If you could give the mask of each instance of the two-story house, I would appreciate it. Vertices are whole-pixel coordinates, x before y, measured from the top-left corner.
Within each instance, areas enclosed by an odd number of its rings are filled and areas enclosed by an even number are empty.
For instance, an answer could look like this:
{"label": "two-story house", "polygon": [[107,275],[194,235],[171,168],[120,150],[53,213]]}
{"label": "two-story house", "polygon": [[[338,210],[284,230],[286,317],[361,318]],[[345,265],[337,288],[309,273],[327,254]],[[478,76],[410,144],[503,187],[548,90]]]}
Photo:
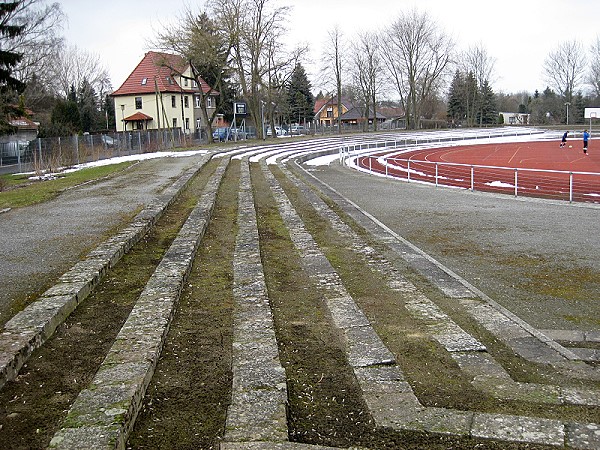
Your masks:
{"label": "two-story house", "polygon": [[315,115],[315,122],[319,125],[328,127],[336,125],[338,116],[341,116],[354,107],[347,99],[342,98],[341,107],[341,111],[338,112],[337,98],[331,96],[329,97],[320,99],[315,101],[314,111]]}
{"label": "two-story house", "polygon": [[194,78],[190,66],[184,59],[177,55],[150,51],[143,58],[121,86],[111,94],[115,104],[115,117],[118,131],[172,129],[180,129],[188,135],[207,126],[203,123],[200,111],[203,93],[206,97],[209,118],[216,108],[216,94],[204,80],[200,80],[200,86]]}

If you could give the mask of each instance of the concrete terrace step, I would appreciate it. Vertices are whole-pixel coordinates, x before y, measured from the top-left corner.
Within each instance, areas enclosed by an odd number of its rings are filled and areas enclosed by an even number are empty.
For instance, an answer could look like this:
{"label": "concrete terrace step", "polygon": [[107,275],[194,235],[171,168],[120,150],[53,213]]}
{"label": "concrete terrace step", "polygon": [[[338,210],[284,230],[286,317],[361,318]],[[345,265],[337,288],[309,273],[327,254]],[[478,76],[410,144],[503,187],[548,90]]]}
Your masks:
{"label": "concrete terrace step", "polygon": [[62,427],[51,440],[50,448],[63,449],[100,448],[124,448],[162,348],[184,282],[191,267],[195,254],[211,216],[219,186],[229,160],[225,158],[210,179],[202,196],[148,282],[109,352],[90,385],[81,392],[71,407]]}
{"label": "concrete terrace step", "polygon": [[[464,371],[473,377],[473,382],[480,389],[497,398],[506,399],[531,399],[538,402],[556,404],[569,404],[595,406],[600,406],[600,392],[594,390],[577,388],[514,382],[506,371],[487,352],[485,346],[463,330],[431,300],[417,290],[415,286],[406,280],[385,257],[372,248],[335,214],[316,193],[295,176],[284,166],[280,166],[280,170],[293,182],[320,215],[328,220],[332,227],[352,242],[354,251],[363,255],[368,265],[382,274],[382,279],[392,291],[396,291],[405,299],[406,307],[413,316],[424,322],[432,338],[440,343],[450,354]],[[593,340],[596,335],[587,332],[581,339]],[[574,336],[563,331],[563,336]]]}
{"label": "concrete terrace step", "polygon": [[[261,260],[258,235],[258,229],[250,179],[248,161],[244,159],[241,163],[238,222],[239,229],[234,254],[234,296],[236,303],[232,367],[233,375],[232,400],[228,409],[224,440],[228,442],[245,441],[245,442],[266,441],[271,445],[287,443],[288,434],[286,413],[287,393],[285,372],[279,360],[278,349]],[[237,448],[230,444],[225,444],[220,448]]]}
{"label": "concrete terrace step", "polygon": [[77,263],[59,279],[58,283],[43,293],[41,297],[32,303],[6,323],[0,335],[0,388],[8,381],[14,379],[23,365],[35,349],[41,346],[87,296],[103,277],[108,269],[114,266],[127,251],[146,234],[163,213],[176,199],[195,174],[210,158],[204,157],[198,167],[188,170],[152,202],[136,215],[131,224],[105,241],[93,250],[81,261]]}
{"label": "concrete terrace step", "polygon": [[[554,340],[595,342],[595,337],[536,330],[502,310],[481,301],[480,295],[429,257],[387,231],[339,195],[309,177],[297,178],[281,161],[311,152],[310,143],[287,143],[281,146],[234,150],[222,154],[223,159],[182,229],[151,277],[92,382],[73,403],[61,429],[54,436],[49,448],[69,449],[124,448],[156,366],[181,290],[209,221],[229,158],[242,158],[239,193],[238,224],[233,264],[233,292],[235,303],[232,358],[232,396],[225,423],[222,450],[280,449],[284,450],[325,449],[330,447],[289,442],[287,415],[288,397],[286,374],[281,364],[260,252],[256,209],[254,204],[248,158],[258,161],[304,269],[324,299],[335,327],[344,335],[346,361],[352,370],[377,428],[403,433],[414,432],[524,444],[540,444],[558,447],[600,449],[600,426],[596,424],[423,406],[388,348],[345,287],[343,281],[307,229],[291,200],[266,163],[267,158],[280,157],[280,169],[331,227],[350,241],[354,252],[382,275],[382,283],[406,300],[407,309],[435,341],[449,353],[477,389],[501,399],[557,404],[599,406],[598,391],[515,382],[482,343],[460,327],[438,306],[403,277],[388,260],[368,245],[311,189],[316,187],[336,201],[354,220],[397,251],[403,252],[418,270],[429,271],[430,279],[446,296],[460,304],[481,325],[535,361],[561,367],[582,363],[582,356],[557,344]],[[94,250],[36,302],[7,323],[0,338],[0,361],[6,361],[2,383],[15,376],[32,351],[44,342],[117,261],[150,227],[194,174],[192,170],[181,177],[167,193],[139,214],[132,225]],[[330,139],[317,150],[320,154],[337,152],[338,139]],[[596,380],[597,371],[582,369],[577,372],[581,378]]]}

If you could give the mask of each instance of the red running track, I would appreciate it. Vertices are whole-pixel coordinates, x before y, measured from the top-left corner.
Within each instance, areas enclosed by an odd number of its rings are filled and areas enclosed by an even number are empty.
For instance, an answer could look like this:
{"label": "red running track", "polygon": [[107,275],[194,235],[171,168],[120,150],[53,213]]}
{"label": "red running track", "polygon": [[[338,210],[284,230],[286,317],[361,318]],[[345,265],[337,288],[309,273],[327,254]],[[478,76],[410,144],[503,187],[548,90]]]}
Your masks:
{"label": "red running track", "polygon": [[[432,183],[436,183],[436,170],[439,185],[453,186],[477,190],[539,197],[588,202],[600,202],[600,147],[595,153],[591,142],[588,155],[583,154],[581,141],[570,140],[565,148],[559,148],[559,141],[543,141],[472,145],[427,149],[404,152],[385,152],[358,158],[357,164],[363,168],[401,178]],[[381,161],[381,156],[387,159],[387,168]],[[518,187],[515,193],[515,180]]]}

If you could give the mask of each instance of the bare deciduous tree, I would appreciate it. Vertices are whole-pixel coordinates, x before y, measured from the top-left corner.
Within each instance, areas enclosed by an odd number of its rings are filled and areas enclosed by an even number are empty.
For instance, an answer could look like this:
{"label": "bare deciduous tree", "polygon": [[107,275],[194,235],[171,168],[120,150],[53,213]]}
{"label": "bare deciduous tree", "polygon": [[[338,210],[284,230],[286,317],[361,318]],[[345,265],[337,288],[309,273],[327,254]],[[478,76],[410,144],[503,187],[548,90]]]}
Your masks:
{"label": "bare deciduous tree", "polygon": [[203,123],[207,126],[207,139],[212,142],[212,124],[224,100],[222,95],[217,98],[217,106],[209,116],[207,97],[217,92],[222,92],[226,76],[229,72],[229,56],[232,45],[230,36],[217,26],[205,11],[197,13],[186,7],[176,23],[170,26],[165,26],[159,31],[152,45],[160,50],[179,55],[190,65],[193,77],[199,87],[206,83],[210,89],[204,90],[200,88],[198,93],[201,97],[200,108]]}
{"label": "bare deciduous tree", "polygon": [[328,36],[321,60],[322,66],[321,72],[325,79],[331,79],[329,75],[333,74],[333,78],[335,85],[332,91],[336,93],[336,100],[338,113],[337,118],[338,133],[341,133],[341,125],[342,97],[342,85],[343,81],[342,76],[345,63],[345,54],[343,38],[343,34],[337,25],[328,32]]}
{"label": "bare deciduous tree", "polygon": [[598,97],[600,97],[600,36],[598,36],[595,41],[591,48],[591,63],[589,75],[588,79],[588,83],[592,86],[594,94]]}
{"label": "bare deciduous tree", "polygon": [[438,24],[426,13],[414,9],[402,14],[387,30],[386,52],[382,52],[387,63],[387,68],[407,113],[407,128],[419,128],[422,108],[426,101],[435,96],[436,92],[441,88],[450,67],[454,43],[448,35],[438,28]]}
{"label": "bare deciduous tree", "polygon": [[[289,58],[284,51],[283,40],[285,29],[284,25],[289,11],[289,7],[282,7],[273,0],[234,0],[226,2],[214,0],[210,4],[216,22],[229,34],[232,44],[232,67],[237,77],[243,96],[247,102],[250,115],[255,124],[262,124],[265,113],[272,116],[276,105],[273,89],[279,88],[281,84],[281,72],[285,66],[293,68],[301,50],[295,51]],[[258,138],[264,137],[262,127],[257,127]]]}
{"label": "bare deciduous tree", "polygon": [[495,59],[490,56],[482,43],[480,43],[469,48],[458,56],[457,61],[457,65],[462,73],[470,79],[471,76],[475,83],[465,83],[466,90],[465,95],[468,104],[467,109],[467,123],[473,125],[476,121],[476,117],[479,116],[481,126],[483,119],[483,115],[481,111],[483,104],[480,94],[484,86],[488,85],[494,69]]}
{"label": "bare deciduous tree", "polygon": [[548,55],[544,63],[544,73],[547,83],[564,97],[566,101],[571,102],[575,91],[580,85],[583,79],[585,72],[585,56],[581,45],[578,41],[574,40],[560,43],[557,48]]}
{"label": "bare deciduous tree", "polygon": [[495,62],[495,58],[491,57],[482,43],[477,44],[477,45],[470,47],[459,55],[457,59],[457,64],[461,73],[472,73],[477,82],[478,86],[483,86],[484,83],[493,81],[491,78],[493,73]]}
{"label": "bare deciduous tree", "polygon": [[81,49],[76,46],[70,46],[63,49],[55,55],[55,58],[49,66],[46,72],[51,76],[48,84],[57,96],[64,98],[67,97],[72,86],[77,90],[85,79],[102,99],[111,89],[111,83],[108,71],[102,64],[98,55]]}
{"label": "bare deciduous tree", "polygon": [[358,39],[353,54],[354,77],[355,83],[360,90],[363,104],[365,121],[364,126],[364,131],[368,131],[368,123],[371,116],[373,117],[373,123],[374,131],[377,131],[377,113],[376,101],[378,90],[379,75],[382,67],[379,51],[379,37],[374,33],[362,33]]}
{"label": "bare deciduous tree", "polygon": [[34,76],[39,77],[45,72],[47,67],[52,66],[51,62],[59,51],[63,43],[63,39],[60,33],[65,18],[59,3],[46,4],[46,0],[22,0],[12,12],[4,17],[4,21],[23,26],[23,32],[17,37],[9,41],[2,42],[2,51],[17,51],[23,56],[14,70],[14,76],[23,82],[28,83]]}

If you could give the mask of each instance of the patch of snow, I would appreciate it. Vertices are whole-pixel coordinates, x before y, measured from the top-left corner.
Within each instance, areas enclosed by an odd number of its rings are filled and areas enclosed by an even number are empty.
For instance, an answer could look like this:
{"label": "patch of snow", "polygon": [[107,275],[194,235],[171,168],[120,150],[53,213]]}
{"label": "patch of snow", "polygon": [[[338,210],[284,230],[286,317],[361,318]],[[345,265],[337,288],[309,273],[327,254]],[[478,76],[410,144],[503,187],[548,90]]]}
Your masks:
{"label": "patch of snow", "polygon": [[499,181],[495,181],[491,182],[488,182],[484,184],[493,187],[499,187],[510,188],[514,188],[515,186],[509,183],[507,183]]}

